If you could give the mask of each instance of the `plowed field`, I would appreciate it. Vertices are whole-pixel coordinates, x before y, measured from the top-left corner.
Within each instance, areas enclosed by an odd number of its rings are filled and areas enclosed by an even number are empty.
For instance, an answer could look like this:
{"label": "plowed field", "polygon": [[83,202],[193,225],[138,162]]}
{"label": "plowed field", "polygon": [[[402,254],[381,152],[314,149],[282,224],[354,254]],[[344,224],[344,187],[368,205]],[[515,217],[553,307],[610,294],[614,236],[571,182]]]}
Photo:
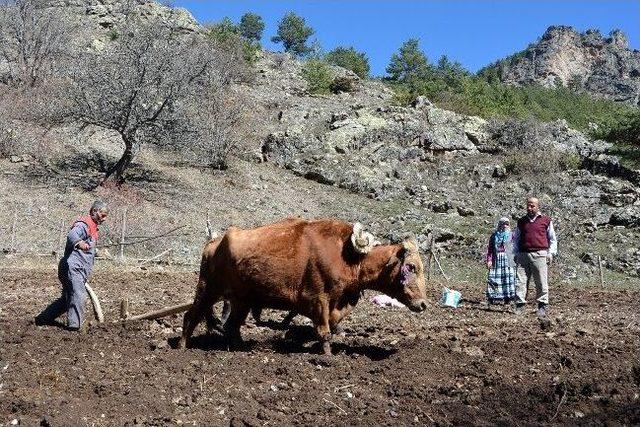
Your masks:
{"label": "plowed field", "polygon": [[265,326],[257,326],[250,315],[242,330],[246,345],[242,350],[229,352],[221,336],[206,336],[203,325],[196,330],[193,349],[174,349],[182,323],[182,314],[151,321],[118,322],[120,299],[127,297],[135,314],[188,301],[193,297],[196,273],[153,269],[124,271],[100,266],[91,281],[101,300],[108,322],[92,325],[78,334],[53,326],[36,326],[32,318],[59,294],[54,266],[43,268],[0,268],[0,421],[5,424],[65,426],[140,425],[388,425],[439,424],[443,425],[634,424],[640,423],[640,318],[637,307],[640,292],[551,286],[552,303],[548,321],[538,321],[533,306],[521,317],[500,306],[485,306],[481,283],[474,289],[461,289],[466,301],[456,310],[438,306],[438,285],[432,286],[431,305],[424,314],[414,314],[405,309],[376,307],[366,294],[349,318],[343,321],[344,333],[334,338],[333,357],[321,356],[307,319],[298,316],[288,331],[277,328],[283,312],[264,310]]}

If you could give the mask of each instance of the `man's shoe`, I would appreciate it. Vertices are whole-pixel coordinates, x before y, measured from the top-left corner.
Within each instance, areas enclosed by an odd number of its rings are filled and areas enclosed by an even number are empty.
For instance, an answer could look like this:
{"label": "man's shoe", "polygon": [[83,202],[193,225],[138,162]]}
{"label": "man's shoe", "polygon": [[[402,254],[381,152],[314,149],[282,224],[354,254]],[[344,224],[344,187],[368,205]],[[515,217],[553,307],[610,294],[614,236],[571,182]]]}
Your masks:
{"label": "man's shoe", "polygon": [[514,309],[514,313],[518,315],[522,315],[524,312],[524,310],[525,304],[516,304],[515,308]]}
{"label": "man's shoe", "polygon": [[35,326],[53,326],[56,324],[55,320],[45,318],[38,316],[34,318],[34,322]]}
{"label": "man's shoe", "polygon": [[537,316],[540,317],[545,317],[547,314],[548,308],[546,304],[540,304],[538,305]]}

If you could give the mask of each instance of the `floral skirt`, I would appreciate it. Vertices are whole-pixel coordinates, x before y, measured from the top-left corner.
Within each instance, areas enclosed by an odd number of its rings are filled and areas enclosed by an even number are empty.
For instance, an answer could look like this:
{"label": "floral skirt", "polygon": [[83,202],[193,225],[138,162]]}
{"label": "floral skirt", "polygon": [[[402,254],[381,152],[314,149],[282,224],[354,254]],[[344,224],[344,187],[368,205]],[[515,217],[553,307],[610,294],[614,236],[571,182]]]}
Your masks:
{"label": "floral skirt", "polygon": [[492,300],[514,299],[516,295],[515,290],[516,273],[515,268],[509,267],[507,256],[503,253],[497,253],[496,258],[496,262],[488,272],[487,289],[486,291],[487,299]]}

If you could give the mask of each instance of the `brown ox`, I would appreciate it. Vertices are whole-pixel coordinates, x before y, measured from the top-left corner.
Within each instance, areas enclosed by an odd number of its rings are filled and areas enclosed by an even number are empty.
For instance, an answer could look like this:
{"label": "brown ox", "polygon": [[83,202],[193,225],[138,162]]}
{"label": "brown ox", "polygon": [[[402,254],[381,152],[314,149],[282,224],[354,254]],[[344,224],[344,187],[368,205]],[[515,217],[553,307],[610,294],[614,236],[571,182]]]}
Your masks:
{"label": "brown ox", "polygon": [[[228,300],[225,299],[220,319],[218,319],[214,313],[214,302],[209,309],[204,314],[207,325],[207,330],[210,334],[215,330],[222,333],[221,328],[226,322],[230,314],[231,306]],[[201,272],[204,271],[202,268],[213,256],[224,236],[219,236],[208,241],[203,249]],[[251,312],[256,324],[261,324],[261,318],[262,306],[251,306]],[[282,321],[280,327],[285,328],[289,326],[293,319],[298,314],[294,311],[290,311]],[[199,280],[198,287],[195,298],[203,292],[206,281]]]}
{"label": "brown ox", "polygon": [[294,311],[311,318],[326,355],[331,353],[330,345],[331,333],[342,319],[351,311],[366,288],[382,292],[401,301],[413,311],[420,312],[426,309],[424,269],[415,241],[407,240],[401,244],[376,246],[367,254],[356,253],[350,241],[353,225],[337,220],[316,220],[288,219],[280,222],[249,230],[231,227],[219,242],[212,241],[205,247],[201,263],[199,280],[193,305],[185,315],[180,347],[185,347],[195,328],[205,316],[210,316],[212,305],[222,299],[230,301],[231,311],[225,326],[225,334],[233,346],[241,342],[240,329],[252,307],[264,307]]}

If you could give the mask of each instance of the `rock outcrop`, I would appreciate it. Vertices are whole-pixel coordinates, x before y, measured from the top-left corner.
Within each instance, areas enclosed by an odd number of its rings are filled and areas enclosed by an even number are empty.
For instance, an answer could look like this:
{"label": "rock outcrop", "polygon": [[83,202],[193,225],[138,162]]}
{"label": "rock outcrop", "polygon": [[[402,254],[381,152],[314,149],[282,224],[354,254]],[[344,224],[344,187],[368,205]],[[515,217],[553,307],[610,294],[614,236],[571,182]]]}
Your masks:
{"label": "rock outcrop", "polygon": [[124,21],[127,15],[136,19],[167,23],[177,30],[184,32],[199,31],[201,27],[189,12],[183,8],[172,8],[164,6],[153,0],[137,0],[125,2],[121,0],[44,0],[40,7],[44,9],[61,12],[77,21],[82,22],[85,27],[96,30],[103,29],[107,30],[115,28]]}
{"label": "rock outcrop", "polygon": [[553,26],[548,28],[539,41],[532,44],[523,51],[514,55],[491,66],[498,68],[498,76],[503,82],[517,85],[540,84],[546,87],[554,87],[560,85],[578,90],[584,90],[590,93],[619,101],[627,102],[638,106],[640,102],[640,51],[629,49],[627,37],[623,32],[614,29],[607,38],[603,36],[596,30],[589,30],[582,34],[567,26]]}

